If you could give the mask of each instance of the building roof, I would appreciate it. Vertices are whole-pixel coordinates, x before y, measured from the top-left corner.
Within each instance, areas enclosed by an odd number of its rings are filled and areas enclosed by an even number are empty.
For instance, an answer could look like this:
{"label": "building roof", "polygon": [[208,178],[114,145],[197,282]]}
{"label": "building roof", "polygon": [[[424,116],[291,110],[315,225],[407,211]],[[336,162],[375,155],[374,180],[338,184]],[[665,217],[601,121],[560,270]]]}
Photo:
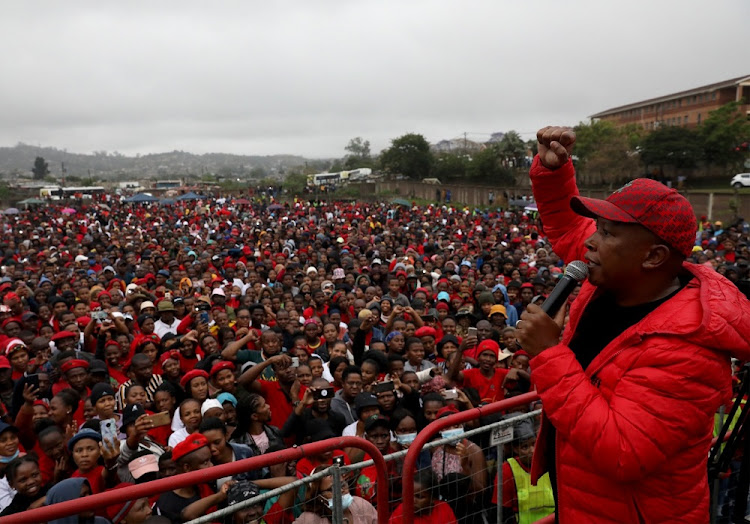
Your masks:
{"label": "building roof", "polygon": [[746,82],[750,82],[750,74],[740,77],[683,91],[641,101],[613,108],[594,114],[589,118],[599,118],[619,113],[623,111],[634,109],[649,105],[704,92],[709,91],[713,91],[724,88],[737,86]]}

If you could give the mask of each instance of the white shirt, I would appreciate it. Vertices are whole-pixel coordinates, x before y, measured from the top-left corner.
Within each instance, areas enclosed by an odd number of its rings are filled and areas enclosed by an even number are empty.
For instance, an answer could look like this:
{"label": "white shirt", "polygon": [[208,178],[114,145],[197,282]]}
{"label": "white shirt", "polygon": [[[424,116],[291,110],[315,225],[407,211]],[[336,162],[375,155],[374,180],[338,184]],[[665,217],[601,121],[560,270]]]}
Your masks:
{"label": "white shirt", "polygon": [[177,336],[177,328],[180,323],[179,319],[175,318],[171,324],[166,324],[160,319],[155,322],[154,332],[162,339],[167,333],[172,333]]}
{"label": "white shirt", "polygon": [[168,441],[168,445],[173,448],[178,444],[187,438],[190,433],[184,428],[181,428],[176,431],[169,437]]}

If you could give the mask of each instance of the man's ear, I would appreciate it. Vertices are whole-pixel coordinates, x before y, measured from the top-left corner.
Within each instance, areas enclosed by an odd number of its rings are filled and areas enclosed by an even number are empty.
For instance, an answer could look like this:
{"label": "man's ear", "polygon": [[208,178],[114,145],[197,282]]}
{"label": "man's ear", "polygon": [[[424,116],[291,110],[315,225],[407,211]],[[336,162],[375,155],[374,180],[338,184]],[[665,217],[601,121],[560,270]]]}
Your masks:
{"label": "man's ear", "polygon": [[652,270],[657,269],[665,265],[672,258],[672,251],[669,246],[662,244],[653,244],[648,250],[642,263],[642,267],[647,270]]}

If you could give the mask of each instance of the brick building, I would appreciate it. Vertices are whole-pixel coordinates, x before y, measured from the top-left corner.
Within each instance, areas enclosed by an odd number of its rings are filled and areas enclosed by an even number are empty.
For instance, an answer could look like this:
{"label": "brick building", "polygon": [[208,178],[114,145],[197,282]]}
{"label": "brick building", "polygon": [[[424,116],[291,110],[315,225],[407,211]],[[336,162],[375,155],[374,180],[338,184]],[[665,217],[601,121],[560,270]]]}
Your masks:
{"label": "brick building", "polygon": [[712,111],[720,106],[730,102],[743,100],[744,104],[740,109],[750,117],[750,76],[744,76],[725,81],[638,102],[625,105],[600,112],[591,116],[592,120],[601,120],[610,121],[619,126],[635,124],[649,130],[665,125],[694,127],[700,124],[708,115]]}

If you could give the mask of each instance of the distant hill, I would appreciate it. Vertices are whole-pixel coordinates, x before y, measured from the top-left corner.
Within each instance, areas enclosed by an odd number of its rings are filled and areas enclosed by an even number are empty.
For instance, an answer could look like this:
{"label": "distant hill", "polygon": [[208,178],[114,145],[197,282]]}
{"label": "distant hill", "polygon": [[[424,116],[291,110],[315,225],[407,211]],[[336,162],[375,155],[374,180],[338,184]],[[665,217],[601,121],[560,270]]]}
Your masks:
{"label": "distant hill", "polygon": [[98,179],[105,180],[126,180],[132,178],[185,177],[197,177],[210,173],[225,176],[245,176],[283,178],[287,170],[303,165],[307,162],[314,165],[329,162],[318,159],[309,159],[293,155],[248,156],[219,153],[209,153],[200,155],[179,151],[134,156],[127,156],[114,152],[96,152],[92,154],[72,153],[52,147],[41,147],[20,143],[13,147],[0,147],[0,176],[6,179],[21,176],[31,176],[31,168],[37,155],[42,157],[48,162],[52,176],[60,177],[63,163],[69,176],[86,177],[90,174]]}

